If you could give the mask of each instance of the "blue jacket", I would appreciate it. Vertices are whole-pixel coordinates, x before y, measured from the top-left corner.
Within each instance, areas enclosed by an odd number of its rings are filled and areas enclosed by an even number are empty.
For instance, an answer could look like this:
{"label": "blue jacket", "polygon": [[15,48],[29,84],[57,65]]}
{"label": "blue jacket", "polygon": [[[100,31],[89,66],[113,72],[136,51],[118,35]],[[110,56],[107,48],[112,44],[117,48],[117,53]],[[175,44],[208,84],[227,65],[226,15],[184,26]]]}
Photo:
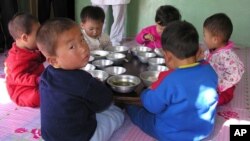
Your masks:
{"label": "blue jacket", "polygon": [[141,98],[144,107],[150,112],[155,114],[155,131],[160,141],[183,141],[200,140],[208,136],[211,132],[213,130],[216,111],[216,108],[218,97],[216,90],[218,81],[217,75],[211,66],[207,63],[201,63],[190,67],[180,68],[161,73],[157,81],[151,85],[152,89],[147,89],[142,93]]}

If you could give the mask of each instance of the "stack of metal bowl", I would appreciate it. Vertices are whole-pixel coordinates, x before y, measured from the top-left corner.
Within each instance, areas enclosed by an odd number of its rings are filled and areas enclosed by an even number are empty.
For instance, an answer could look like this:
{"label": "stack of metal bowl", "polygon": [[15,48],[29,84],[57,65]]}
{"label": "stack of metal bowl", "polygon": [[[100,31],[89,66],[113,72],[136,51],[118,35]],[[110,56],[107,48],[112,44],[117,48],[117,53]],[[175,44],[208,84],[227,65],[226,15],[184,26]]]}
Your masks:
{"label": "stack of metal bowl", "polygon": [[113,90],[119,93],[129,93],[135,90],[137,87],[141,82],[140,78],[136,76],[130,75],[114,75],[116,76],[112,76],[107,79],[107,83],[110,85]]}
{"label": "stack of metal bowl", "polygon": [[154,58],[152,58],[148,59],[149,66],[150,65],[154,66],[157,65],[164,65],[165,63],[165,59],[158,57]]}
{"label": "stack of metal bowl", "polygon": [[140,77],[143,83],[146,87],[148,87],[154,82],[157,80],[160,72],[158,71],[145,71],[140,73]]}
{"label": "stack of metal bowl", "polygon": [[168,69],[169,68],[163,65],[158,65],[152,66],[151,64],[148,68],[149,71],[158,71],[162,72],[163,71],[167,71]]}
{"label": "stack of metal bowl", "polygon": [[111,53],[107,55],[106,58],[113,61],[114,63],[114,65],[118,65],[122,64],[122,63],[124,60],[126,56],[124,54],[120,53]]}
{"label": "stack of metal bowl", "polygon": [[155,48],[154,51],[157,55],[157,56],[162,57],[163,57],[163,49],[161,48]]}
{"label": "stack of metal bowl", "polygon": [[104,49],[110,52],[120,53],[127,54],[129,49],[129,47],[125,46],[111,46]]}
{"label": "stack of metal bowl", "polygon": [[106,56],[110,53],[108,51],[102,50],[94,50],[90,52],[91,56],[92,56],[96,59],[95,60],[99,59],[103,59],[107,57]]}
{"label": "stack of metal bowl", "polygon": [[155,57],[157,55],[155,53],[151,52],[138,52],[137,55],[139,59],[142,63],[148,63],[148,59],[151,58]]}
{"label": "stack of metal bowl", "polygon": [[110,75],[120,75],[126,72],[126,68],[119,66],[111,66],[104,69],[104,71],[105,71]]}
{"label": "stack of metal bowl", "polygon": [[92,76],[102,81],[103,83],[109,76],[110,75],[106,72],[102,70],[91,70],[89,71],[88,71]]}
{"label": "stack of metal bowl", "polygon": [[135,46],[137,47],[133,47],[131,50],[132,54],[136,56],[137,56],[138,52],[148,52],[152,51],[152,49],[148,47],[144,46]]}
{"label": "stack of metal bowl", "polygon": [[88,63],[85,67],[81,68],[83,70],[87,71],[94,70],[96,67],[93,65]]}
{"label": "stack of metal bowl", "polygon": [[93,65],[100,69],[102,69],[106,67],[108,67],[112,65],[113,65],[113,61],[106,59],[98,59],[100,60],[96,60],[92,62]]}

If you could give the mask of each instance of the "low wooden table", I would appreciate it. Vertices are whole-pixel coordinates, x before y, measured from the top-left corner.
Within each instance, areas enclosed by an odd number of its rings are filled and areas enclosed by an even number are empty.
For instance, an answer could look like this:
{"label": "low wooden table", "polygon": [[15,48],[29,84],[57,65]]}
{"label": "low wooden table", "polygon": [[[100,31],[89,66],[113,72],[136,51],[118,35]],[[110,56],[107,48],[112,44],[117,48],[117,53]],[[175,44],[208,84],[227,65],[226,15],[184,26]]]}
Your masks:
{"label": "low wooden table", "polygon": [[[142,81],[137,88],[133,91],[129,93],[118,93],[114,91],[114,99],[115,103],[128,104],[132,104],[141,105],[140,97],[140,93],[147,88],[143,85]],[[133,75],[139,77],[140,73],[147,70],[148,64],[142,63],[140,61],[137,57],[132,55],[129,53],[128,52],[126,59],[122,65],[120,65],[126,68],[126,72],[125,74]]]}

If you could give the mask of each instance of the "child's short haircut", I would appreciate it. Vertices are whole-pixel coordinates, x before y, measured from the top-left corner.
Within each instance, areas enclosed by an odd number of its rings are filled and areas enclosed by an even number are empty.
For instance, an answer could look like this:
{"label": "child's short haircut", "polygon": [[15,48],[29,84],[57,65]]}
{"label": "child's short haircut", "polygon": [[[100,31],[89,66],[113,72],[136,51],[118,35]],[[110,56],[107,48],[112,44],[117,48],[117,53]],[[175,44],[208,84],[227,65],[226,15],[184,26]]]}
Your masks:
{"label": "child's short haircut", "polygon": [[181,18],[181,14],[180,16],[179,10],[174,7],[170,5],[165,5],[161,6],[157,9],[155,18],[155,22],[162,26],[166,26],[169,23],[173,21],[180,20]]}
{"label": "child's short haircut", "polygon": [[[73,27],[75,26],[79,26],[78,24],[70,19],[66,18],[59,18],[59,17],[47,21],[42,25],[38,31],[37,36],[37,42],[39,50],[47,55],[56,55],[56,50],[58,38],[58,36],[64,32],[69,30]],[[80,31],[80,28],[79,29]]]}
{"label": "child's short haircut", "polygon": [[178,58],[181,59],[189,58],[190,57],[195,56],[199,48],[199,38],[198,33],[194,26],[191,24],[185,21],[177,21],[170,23],[167,28],[164,29],[162,36],[162,41],[161,39],[163,50],[169,51]]}
{"label": "child's short haircut", "polygon": [[32,15],[27,13],[25,13],[21,12],[23,13],[18,13],[15,15],[13,17],[9,22],[8,25],[8,29],[10,33],[10,34],[15,40],[19,38],[20,38],[21,35],[25,33],[25,34],[29,35],[32,31],[32,25],[38,23],[39,23],[38,19]]}
{"label": "child's short haircut", "polygon": [[233,31],[233,25],[230,19],[226,14],[222,13],[217,13],[207,18],[204,22],[203,27],[207,29],[208,31],[212,33],[212,35],[220,36],[221,37],[223,42],[226,43],[227,43],[230,38],[231,35]]}
{"label": "child's short haircut", "polygon": [[85,23],[84,22],[89,19],[102,22],[103,24],[105,19],[105,14],[102,8],[101,8],[97,6],[87,6],[83,8],[80,15],[81,21],[81,22]]}

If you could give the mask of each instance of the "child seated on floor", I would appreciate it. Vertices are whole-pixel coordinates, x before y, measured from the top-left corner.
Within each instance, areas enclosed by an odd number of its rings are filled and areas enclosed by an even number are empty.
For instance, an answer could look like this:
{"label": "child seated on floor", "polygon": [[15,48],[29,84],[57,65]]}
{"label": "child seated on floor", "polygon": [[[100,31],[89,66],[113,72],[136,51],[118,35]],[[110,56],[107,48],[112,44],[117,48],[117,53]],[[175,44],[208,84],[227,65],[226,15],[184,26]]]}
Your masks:
{"label": "child seated on floor", "polygon": [[6,82],[6,86],[11,99],[19,106],[38,107],[40,104],[39,89],[39,78],[41,74],[44,70],[44,66],[43,63],[45,60],[44,56],[40,52],[37,48],[36,43],[36,34],[40,25],[37,19],[33,16],[29,14],[23,13],[18,13],[11,19],[8,25],[9,31],[11,35],[15,41],[12,46],[8,53],[8,55],[5,61]]}
{"label": "child seated on floor", "polygon": [[39,87],[41,100],[41,131],[43,139],[59,141],[66,140],[97,141],[106,141],[110,138],[114,131],[120,127],[124,120],[124,114],[120,109],[112,104],[112,91],[102,82],[93,77],[87,72],[79,69],[85,66],[88,62],[90,54],[89,48],[82,35],[81,30],[78,24],[71,20],[66,18],[56,18],[46,22],[39,30],[37,34],[37,45],[46,58],[50,65],[47,67],[41,76],[40,85]]}
{"label": "child seated on floor", "polygon": [[102,30],[105,18],[105,14],[102,8],[101,8],[97,6],[87,6],[83,8],[80,15],[81,21],[81,26],[85,41],[86,41],[91,51],[92,50],[103,49],[109,46],[112,46],[112,44],[108,35],[102,32]]}
{"label": "child seated on floor", "polygon": [[165,5],[159,7],[156,12],[155,19],[156,24],[154,25],[149,26],[143,29],[137,34],[136,39],[137,43],[149,47],[153,49],[156,48],[160,48],[162,47],[161,42],[161,35],[164,29],[170,22],[180,20],[181,18],[181,14],[180,16],[179,10],[174,7],[170,5]]}
{"label": "child seated on floor", "polygon": [[234,45],[232,41],[229,41],[231,35],[233,30],[233,26],[231,21],[230,19],[226,14],[222,13],[218,13],[211,16],[206,19],[203,25],[204,41],[209,50],[209,54],[205,56],[207,60],[211,65],[216,72],[218,76],[219,80],[218,83],[218,88],[219,98],[218,105],[222,105],[227,103],[231,101],[233,97],[236,84],[239,82],[244,72],[244,65],[236,54],[233,50]]}
{"label": "child seated on floor", "polygon": [[141,100],[143,107],[139,107],[131,105],[127,105],[127,111],[133,123],[140,127],[144,132],[160,141],[165,141],[174,140],[178,141],[185,140],[201,140],[208,136],[213,131],[216,110],[216,106],[218,101],[218,95],[216,90],[217,86],[218,78],[216,73],[208,63],[204,61],[198,62],[196,60],[196,55],[199,45],[198,33],[193,25],[184,21],[175,21],[177,22],[170,23],[167,28],[163,31],[162,38],[163,51],[166,65],[171,69],[160,73],[157,81],[153,83],[150,87],[142,92],[141,96]]}

